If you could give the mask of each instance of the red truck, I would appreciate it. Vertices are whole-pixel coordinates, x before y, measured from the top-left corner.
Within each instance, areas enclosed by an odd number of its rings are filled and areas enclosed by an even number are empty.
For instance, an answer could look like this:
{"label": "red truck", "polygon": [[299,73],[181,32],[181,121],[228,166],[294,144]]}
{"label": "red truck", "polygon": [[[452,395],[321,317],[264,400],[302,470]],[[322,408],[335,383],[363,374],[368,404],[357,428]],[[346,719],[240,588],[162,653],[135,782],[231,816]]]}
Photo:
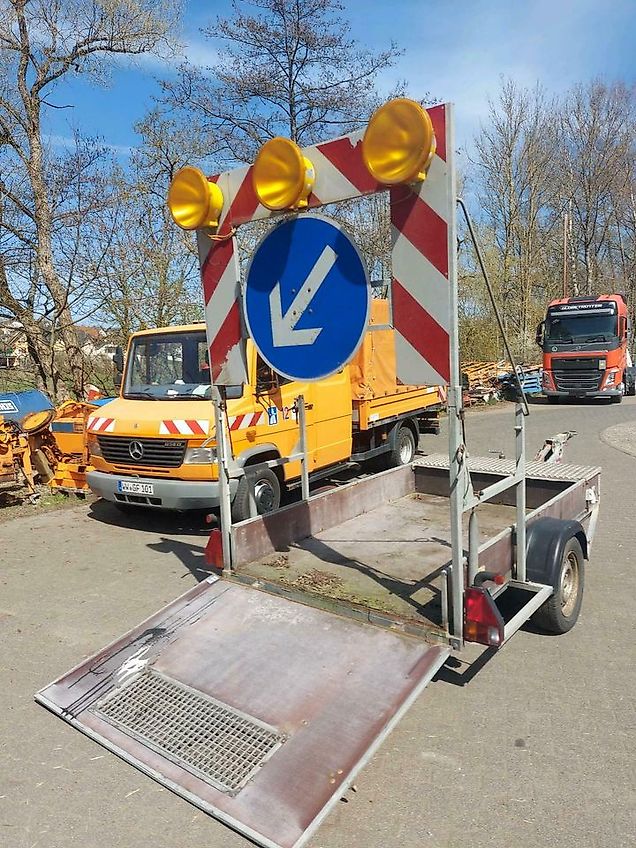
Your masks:
{"label": "red truck", "polygon": [[558,403],[561,397],[609,397],[612,403],[621,403],[623,395],[635,395],[636,387],[629,348],[630,328],[626,299],[622,293],[614,294],[588,295],[552,300],[548,306],[545,320],[537,326],[536,341],[543,351],[543,370],[542,387],[549,403]]}

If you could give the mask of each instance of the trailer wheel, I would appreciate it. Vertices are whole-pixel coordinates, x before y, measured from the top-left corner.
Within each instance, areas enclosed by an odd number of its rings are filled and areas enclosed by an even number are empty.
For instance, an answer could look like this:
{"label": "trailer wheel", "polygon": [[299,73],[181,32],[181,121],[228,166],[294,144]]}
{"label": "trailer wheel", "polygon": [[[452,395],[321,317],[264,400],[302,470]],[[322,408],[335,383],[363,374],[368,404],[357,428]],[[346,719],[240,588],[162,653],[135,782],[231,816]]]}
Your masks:
{"label": "trailer wheel", "polygon": [[[269,467],[258,472],[254,481],[255,497],[258,515],[274,511],[279,508],[281,499],[281,489],[280,482],[276,474]],[[243,475],[240,480],[232,506],[231,513],[233,524],[250,518],[249,489],[247,477]]]}
{"label": "trailer wheel", "polygon": [[553,585],[554,593],[534,615],[532,619],[535,624],[548,633],[561,634],[568,632],[576,623],[581,609],[584,586],[584,557],[580,543],[577,538],[571,537],[564,548],[561,565],[556,574]]}

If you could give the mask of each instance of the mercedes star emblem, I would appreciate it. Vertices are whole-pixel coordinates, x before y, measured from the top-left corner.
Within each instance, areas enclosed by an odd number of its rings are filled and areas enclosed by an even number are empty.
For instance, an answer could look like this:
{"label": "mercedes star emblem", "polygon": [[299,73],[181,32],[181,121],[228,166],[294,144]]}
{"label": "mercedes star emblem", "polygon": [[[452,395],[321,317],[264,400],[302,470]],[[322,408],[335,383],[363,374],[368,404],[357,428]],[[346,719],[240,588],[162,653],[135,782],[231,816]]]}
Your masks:
{"label": "mercedes star emblem", "polygon": [[131,458],[135,460],[141,460],[144,454],[144,449],[142,444],[138,441],[131,441],[128,448]]}

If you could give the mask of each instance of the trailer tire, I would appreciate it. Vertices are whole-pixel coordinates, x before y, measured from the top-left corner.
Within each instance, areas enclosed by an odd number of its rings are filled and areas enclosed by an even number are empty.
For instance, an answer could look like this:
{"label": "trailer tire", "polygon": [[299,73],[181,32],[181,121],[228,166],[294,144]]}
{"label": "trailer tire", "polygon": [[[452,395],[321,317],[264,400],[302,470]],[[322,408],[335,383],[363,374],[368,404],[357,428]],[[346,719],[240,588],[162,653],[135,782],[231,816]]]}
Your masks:
{"label": "trailer tire", "polygon": [[[281,487],[279,479],[272,469],[264,468],[256,476],[254,481],[255,493],[258,514],[260,515],[274,511],[280,507],[281,497]],[[240,479],[232,505],[231,512],[233,524],[246,520],[250,517],[249,490],[247,478],[244,474]]]}
{"label": "trailer tire", "polygon": [[575,625],[581,609],[584,587],[584,557],[580,542],[576,537],[571,537],[567,542],[564,548],[560,566],[555,573],[553,581],[554,593],[537,611],[532,618],[533,623],[546,632],[554,634],[562,634],[567,632]]}

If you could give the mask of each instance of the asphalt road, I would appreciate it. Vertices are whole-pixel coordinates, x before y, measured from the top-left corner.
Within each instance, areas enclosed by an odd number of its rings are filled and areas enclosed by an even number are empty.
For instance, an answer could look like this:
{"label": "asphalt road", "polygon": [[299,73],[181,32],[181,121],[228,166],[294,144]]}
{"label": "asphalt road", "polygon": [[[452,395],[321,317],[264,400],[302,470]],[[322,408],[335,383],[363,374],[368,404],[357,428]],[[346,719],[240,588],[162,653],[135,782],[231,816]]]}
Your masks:
{"label": "asphalt road", "polygon": [[[473,675],[465,662],[456,672],[445,671],[430,685],[357,780],[357,792],[350,791],[311,841],[311,848],[427,848],[522,848],[625,848],[636,845],[636,682],[635,613],[636,593],[634,495],[636,460],[628,451],[636,431],[636,398],[619,405],[533,406],[528,431],[528,454],[533,455],[547,435],[571,428],[579,432],[567,447],[566,461],[603,465],[601,509],[580,623],[566,636],[546,637],[525,629]],[[159,848],[243,848],[250,844],[72,729],[32,702],[34,692],[201,579],[206,531],[199,519],[145,515],[133,526],[104,503],[20,518],[0,526],[0,633],[3,649],[0,677],[0,845],[9,848],[125,848],[141,844]],[[498,449],[513,457],[512,416],[509,408],[470,415],[467,430],[469,446],[474,455]],[[444,436],[423,438],[426,451],[445,450]],[[603,440],[602,431],[619,426]]]}

